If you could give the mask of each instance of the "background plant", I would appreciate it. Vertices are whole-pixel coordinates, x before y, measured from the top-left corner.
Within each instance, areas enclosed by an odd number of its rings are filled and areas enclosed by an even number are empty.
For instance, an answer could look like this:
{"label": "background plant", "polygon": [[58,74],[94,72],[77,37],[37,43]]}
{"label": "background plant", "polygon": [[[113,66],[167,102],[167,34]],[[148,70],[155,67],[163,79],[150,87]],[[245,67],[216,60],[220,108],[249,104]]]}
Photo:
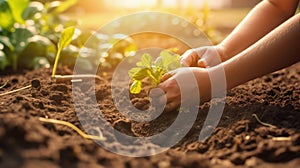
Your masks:
{"label": "background plant", "polygon": [[[77,21],[70,19],[61,14],[64,12],[77,2],[77,0],[55,1],[42,3],[34,1],[30,2],[29,0],[0,0],[0,69],[2,70],[7,67],[11,67],[16,70],[19,67],[31,68],[50,67],[50,64],[54,62],[55,55],[57,51],[56,47],[62,32],[66,27],[77,25]],[[106,35],[90,32],[84,32],[76,28],[71,44],[66,47],[61,53],[60,63],[71,66],[73,65],[78,57],[83,69],[88,70],[95,66],[101,65],[101,67],[113,66],[117,64],[123,57],[132,55],[135,53],[136,47],[132,39],[124,35]],[[90,46],[83,46],[88,39],[92,39],[93,41]]]}

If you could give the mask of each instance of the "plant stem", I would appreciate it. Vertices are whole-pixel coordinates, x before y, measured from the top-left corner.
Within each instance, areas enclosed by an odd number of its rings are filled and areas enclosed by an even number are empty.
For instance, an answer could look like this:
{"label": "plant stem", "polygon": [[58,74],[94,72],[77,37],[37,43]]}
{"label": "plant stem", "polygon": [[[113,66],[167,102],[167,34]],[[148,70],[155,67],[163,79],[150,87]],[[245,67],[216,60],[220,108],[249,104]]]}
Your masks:
{"label": "plant stem", "polygon": [[55,76],[57,68],[60,55],[62,50],[59,48],[56,54],[55,61],[52,72],[52,76],[50,77],[55,78]]}
{"label": "plant stem", "polygon": [[65,121],[53,119],[49,119],[41,117],[39,119],[40,121],[54,124],[58,124],[67,126],[71,128],[84,138],[96,140],[102,140],[102,141],[106,140],[105,136],[104,138],[101,132],[100,135],[100,136],[89,135],[80,130],[80,129],[71,123]]}
{"label": "plant stem", "polygon": [[14,54],[12,54],[12,66],[13,70],[17,70],[17,56],[14,52]]}
{"label": "plant stem", "polygon": [[10,94],[21,91],[22,90],[28,89],[29,88],[33,86],[29,85],[18,89],[16,89],[8,92],[2,93],[0,95],[0,96],[4,96]]}

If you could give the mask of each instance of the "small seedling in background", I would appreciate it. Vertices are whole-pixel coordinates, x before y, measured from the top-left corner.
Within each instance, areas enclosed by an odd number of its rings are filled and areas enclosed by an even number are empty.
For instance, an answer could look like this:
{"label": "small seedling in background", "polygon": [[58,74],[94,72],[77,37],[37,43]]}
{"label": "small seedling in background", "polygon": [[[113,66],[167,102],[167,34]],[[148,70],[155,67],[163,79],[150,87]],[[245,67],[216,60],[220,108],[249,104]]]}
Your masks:
{"label": "small seedling in background", "polygon": [[150,54],[146,53],[142,56],[141,61],[137,62],[135,67],[129,70],[129,75],[133,81],[133,82],[130,88],[130,92],[133,94],[137,94],[141,92],[142,86],[142,80],[146,78],[150,79],[151,82],[153,87],[157,86],[161,81],[163,75],[169,71],[179,68],[181,65],[179,59],[180,56],[177,54],[172,54],[172,51],[175,51],[179,49],[172,48],[172,49],[165,50],[161,51],[161,52],[159,56],[155,61]]}
{"label": "small seedling in background", "polygon": [[57,69],[58,63],[60,56],[61,53],[63,49],[64,48],[70,44],[72,40],[73,34],[74,36],[75,28],[73,27],[69,27],[65,29],[62,33],[61,38],[60,38],[57,46],[58,48],[52,72],[52,76],[50,77],[55,78],[56,71]]}

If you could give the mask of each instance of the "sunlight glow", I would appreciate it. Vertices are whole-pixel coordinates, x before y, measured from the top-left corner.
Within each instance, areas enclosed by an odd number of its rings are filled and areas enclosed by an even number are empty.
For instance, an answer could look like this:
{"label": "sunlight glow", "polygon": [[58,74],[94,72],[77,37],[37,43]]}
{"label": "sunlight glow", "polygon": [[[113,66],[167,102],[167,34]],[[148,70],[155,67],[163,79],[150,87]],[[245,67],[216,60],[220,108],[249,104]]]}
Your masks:
{"label": "sunlight glow", "polygon": [[[159,7],[170,8],[185,8],[191,6],[189,7],[201,8],[205,0],[105,0],[105,3],[109,6],[111,6],[121,8],[155,8]],[[231,1],[232,0],[216,0],[212,1],[208,0],[207,1],[212,8],[221,8],[224,6],[228,5]]]}

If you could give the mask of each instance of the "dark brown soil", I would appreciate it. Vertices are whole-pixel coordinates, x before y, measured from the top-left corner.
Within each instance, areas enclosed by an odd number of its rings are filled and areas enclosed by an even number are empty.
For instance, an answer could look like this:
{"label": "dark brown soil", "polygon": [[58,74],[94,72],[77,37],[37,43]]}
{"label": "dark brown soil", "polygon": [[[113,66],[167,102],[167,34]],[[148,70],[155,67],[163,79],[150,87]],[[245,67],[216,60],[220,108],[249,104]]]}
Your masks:
{"label": "dark brown soil", "polygon": [[[91,115],[96,119],[98,114],[92,111],[83,103],[81,114],[75,114],[74,109],[72,91],[72,86],[70,82],[51,82],[50,77],[50,69],[42,69],[35,71],[29,71],[23,70],[16,73],[8,72],[1,72],[0,86],[8,80],[8,84],[0,90],[2,93],[31,84],[31,88],[12,94],[0,97],[0,167],[122,167],[126,168],[135,167],[157,167],[161,168],[168,167],[198,167],[202,168],[209,167],[273,167],[299,167],[300,159],[300,64],[294,66],[274,73],[252,81],[231,90],[228,94],[225,109],[221,121],[211,137],[202,143],[198,142],[198,137],[209,107],[209,102],[199,107],[199,114],[193,127],[184,139],[168,151],[154,156],[135,158],[121,156],[110,152],[99,146],[96,142],[83,138],[71,129],[65,126],[46,123],[39,121],[38,117],[46,117],[70,122],[82,129],[81,124],[78,119],[78,115]],[[155,120],[149,123],[143,123],[131,122],[118,112],[112,100],[110,83],[113,71],[108,71],[108,75],[102,77],[107,81],[98,82],[95,88],[87,88],[86,93],[95,91],[98,104],[106,119],[118,130],[132,136],[147,136],[156,134],[167,128],[176,118],[176,113],[163,114]],[[132,96],[132,102],[138,109],[148,109],[149,100],[144,92],[138,96]],[[275,128],[262,125],[251,115],[256,113],[262,121],[277,126]],[[71,70],[62,67],[58,70],[58,74],[72,74]],[[112,134],[108,134],[103,127],[104,138],[118,139]]]}

